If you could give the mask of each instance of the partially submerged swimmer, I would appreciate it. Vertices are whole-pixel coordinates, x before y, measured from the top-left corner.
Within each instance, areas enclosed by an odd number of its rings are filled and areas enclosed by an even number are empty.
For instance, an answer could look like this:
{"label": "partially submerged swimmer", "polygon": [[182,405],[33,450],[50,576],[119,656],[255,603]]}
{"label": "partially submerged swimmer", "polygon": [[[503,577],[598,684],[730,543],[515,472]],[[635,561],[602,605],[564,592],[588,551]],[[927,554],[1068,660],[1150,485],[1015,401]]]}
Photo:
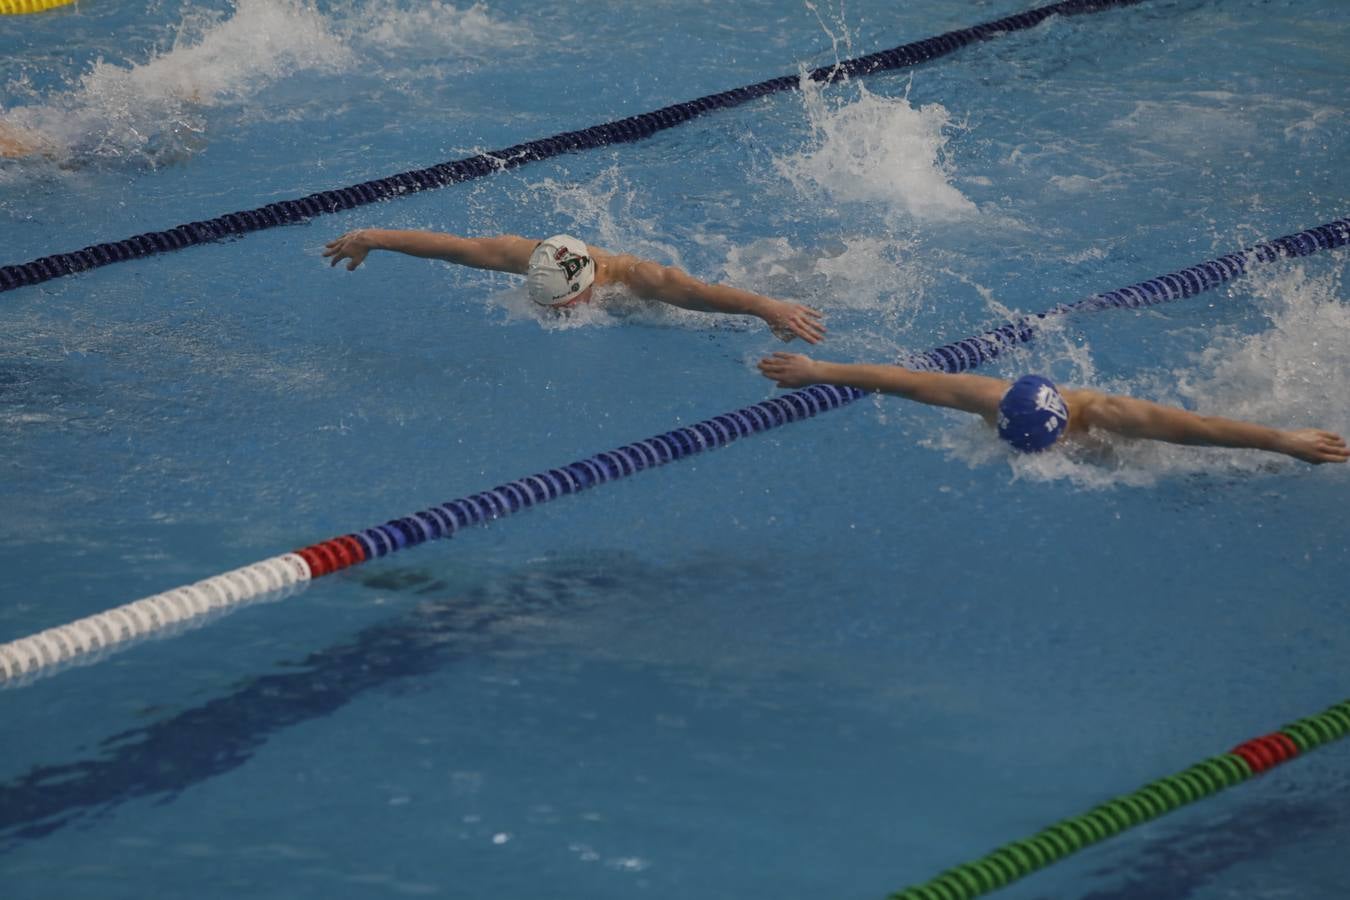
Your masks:
{"label": "partially submerged swimmer", "polygon": [[23,158],[43,154],[50,155],[54,149],[51,143],[35,132],[15,126],[0,122],[0,158]]}
{"label": "partially submerged swimmer", "polygon": [[58,161],[64,167],[78,167],[102,160],[140,160],[154,166],[183,161],[204,147],[204,131],[196,111],[202,102],[196,88],[185,86],[178,89],[167,89],[157,105],[148,103],[139,108],[138,119],[124,119],[116,106],[87,106],[70,110],[57,106],[41,108],[37,115],[26,116],[24,126],[0,118],[0,159],[42,159]]}
{"label": "partially submerged swimmer", "polygon": [[595,287],[610,284],[624,285],[634,296],[691,310],[756,316],[764,321],[776,336],[787,342],[796,337],[814,345],[824,338],[825,330],[820,312],[804,305],[775,299],[725,285],[706,283],[676,268],[627,254],[614,254],[567,235],[557,235],[542,241],[509,235],[473,239],[437,232],[361,229],[344,235],[327,244],[323,254],[333,266],[346,259],[348,271],[358,268],[371,250],[387,250],[479,268],[525,275],[531,300],[542,307],[562,309],[591,301]]}
{"label": "partially submerged swimmer", "polygon": [[1041,452],[1060,440],[1085,440],[1093,429],[1135,439],[1148,439],[1178,444],[1264,450],[1283,454],[1311,463],[1345,463],[1350,457],[1350,450],[1341,435],[1315,428],[1286,430],[1215,416],[1209,416],[1145,400],[1084,389],[1058,389],[1048,378],[1029,374],[1013,382],[981,375],[922,372],[891,365],[845,364],[812,360],[806,356],[779,352],[759,361],[760,372],[780,387],[793,388],[819,383],[848,386],[977,414],[998,430],[999,437],[1021,452]]}

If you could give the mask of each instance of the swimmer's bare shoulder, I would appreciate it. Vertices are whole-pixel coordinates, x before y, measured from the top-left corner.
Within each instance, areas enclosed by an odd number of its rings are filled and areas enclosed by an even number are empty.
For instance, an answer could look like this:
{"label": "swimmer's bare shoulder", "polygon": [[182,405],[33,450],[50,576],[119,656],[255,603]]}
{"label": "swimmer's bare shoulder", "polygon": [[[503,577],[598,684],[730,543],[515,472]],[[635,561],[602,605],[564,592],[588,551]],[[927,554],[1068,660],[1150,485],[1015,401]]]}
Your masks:
{"label": "swimmer's bare shoulder", "polygon": [[615,253],[593,245],[587,246],[595,265],[595,281],[596,285],[613,284],[620,284],[630,288],[637,287],[636,282],[640,280],[640,267],[648,261],[634,255],[625,253]]}
{"label": "swimmer's bare shoulder", "polygon": [[1060,392],[1068,411],[1067,436],[1085,438],[1095,422],[1100,405],[1106,395],[1094,390],[1078,388],[1061,387]]}

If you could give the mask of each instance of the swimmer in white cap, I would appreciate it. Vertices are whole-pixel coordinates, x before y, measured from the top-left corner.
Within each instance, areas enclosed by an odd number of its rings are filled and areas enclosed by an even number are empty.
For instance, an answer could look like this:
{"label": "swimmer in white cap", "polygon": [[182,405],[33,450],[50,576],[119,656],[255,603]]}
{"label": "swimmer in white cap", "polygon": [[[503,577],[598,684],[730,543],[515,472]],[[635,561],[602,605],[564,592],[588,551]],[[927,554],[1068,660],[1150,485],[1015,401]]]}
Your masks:
{"label": "swimmer in white cap", "polygon": [[1177,444],[1263,450],[1283,454],[1314,464],[1348,462],[1350,450],[1342,436],[1318,428],[1283,429],[1193,412],[1140,399],[1083,389],[1059,388],[1043,376],[1027,375],[1014,382],[982,375],[916,371],[893,365],[845,364],[813,360],[803,355],[778,352],[759,361],[760,372],[782,388],[796,388],[818,383],[849,386],[866,391],[890,394],[930,405],[951,408],[979,415],[996,428],[1002,440],[1020,452],[1042,452],[1063,439],[1084,440],[1095,429],[1129,438],[1158,440]]}
{"label": "swimmer in white cap", "polygon": [[614,283],[625,287],[635,296],[690,310],[755,316],[763,320],[776,336],[787,342],[797,337],[811,344],[820,343],[825,333],[821,313],[805,305],[779,300],[729,286],[706,283],[677,268],[626,254],[614,254],[567,235],[556,235],[541,241],[510,235],[468,238],[437,232],[363,229],[348,233],[327,244],[323,254],[333,266],[346,259],[348,271],[358,268],[371,250],[387,250],[479,268],[525,275],[530,298],[541,307],[561,309],[590,301],[595,287]]}

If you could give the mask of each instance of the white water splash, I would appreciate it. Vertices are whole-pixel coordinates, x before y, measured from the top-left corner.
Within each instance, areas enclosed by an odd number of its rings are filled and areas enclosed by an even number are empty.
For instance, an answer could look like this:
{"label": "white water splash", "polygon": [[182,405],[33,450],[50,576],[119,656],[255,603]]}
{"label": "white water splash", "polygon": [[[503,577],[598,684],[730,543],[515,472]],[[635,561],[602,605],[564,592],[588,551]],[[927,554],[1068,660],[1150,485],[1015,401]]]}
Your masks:
{"label": "white water splash", "polygon": [[920,270],[911,264],[912,241],[887,235],[845,235],[822,246],[802,245],[783,237],[760,239],[741,246],[723,241],[725,256],[723,267],[727,282],[777,296],[826,307],[879,310],[891,307],[913,309],[922,295],[923,285]]}
{"label": "white water splash", "polygon": [[1282,262],[1254,272],[1248,281],[1257,303],[1272,323],[1269,330],[1251,336],[1220,336],[1201,354],[1196,372],[1178,372],[1178,394],[1199,407],[1237,417],[1248,418],[1283,427],[1320,427],[1343,433],[1350,432],[1350,340],[1350,307],[1341,299],[1343,269],[1316,276],[1308,275],[1305,266]]}
{"label": "white water splash", "polygon": [[802,100],[811,130],[811,140],[803,151],[774,159],[775,169],[805,196],[823,196],[840,203],[884,203],[896,212],[916,221],[950,221],[975,214],[977,207],[949,182],[953,173],[944,151],[954,126],[946,109],[937,103],[914,108],[905,97],[890,98],[874,95],[858,82],[847,86],[856,99],[827,100],[824,87],[802,77]]}
{"label": "white water splash", "polygon": [[432,54],[439,58],[473,56],[522,45],[531,41],[528,26],[516,20],[498,21],[485,3],[479,2],[463,7],[447,2],[417,2],[410,5],[396,0],[374,0],[351,11],[343,29],[352,42],[402,54],[409,52]]}
{"label": "white water splash", "polygon": [[230,17],[190,10],[173,36],[168,49],[143,62],[122,64],[99,59],[73,88],[3,112],[0,119],[23,135],[30,135],[44,156],[62,160],[77,156],[83,159],[126,160],[154,165],[176,160],[199,148],[208,125],[205,111],[213,106],[242,103],[273,82],[305,69],[339,71],[352,64],[354,58],[327,21],[308,4],[293,0],[238,0]]}
{"label": "white water splash", "polygon": [[628,253],[684,268],[682,248],[670,240],[663,220],[646,209],[645,198],[631,185],[618,165],[607,167],[587,183],[563,182],[546,178],[529,186],[532,192],[543,195],[553,204],[553,215],[549,221],[541,224],[541,231],[553,233],[575,229],[578,237],[613,253]]}
{"label": "white water splash", "polygon": [[611,288],[598,288],[590,302],[577,304],[562,310],[554,310],[539,306],[529,298],[525,284],[523,280],[516,284],[487,296],[488,304],[504,313],[506,323],[533,321],[546,331],[564,331],[587,327],[609,327],[622,323],[622,314],[615,315],[627,303],[635,302],[618,294]]}

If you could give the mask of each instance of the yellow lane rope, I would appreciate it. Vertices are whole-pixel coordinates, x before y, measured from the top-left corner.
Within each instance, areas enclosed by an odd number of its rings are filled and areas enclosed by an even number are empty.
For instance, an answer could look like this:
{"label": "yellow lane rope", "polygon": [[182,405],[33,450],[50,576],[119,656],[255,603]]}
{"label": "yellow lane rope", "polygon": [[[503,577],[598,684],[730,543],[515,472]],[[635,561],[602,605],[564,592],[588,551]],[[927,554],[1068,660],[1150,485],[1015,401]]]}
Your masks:
{"label": "yellow lane rope", "polygon": [[0,0],[0,15],[10,15],[36,13],[46,11],[54,8],[73,4],[76,0]]}

